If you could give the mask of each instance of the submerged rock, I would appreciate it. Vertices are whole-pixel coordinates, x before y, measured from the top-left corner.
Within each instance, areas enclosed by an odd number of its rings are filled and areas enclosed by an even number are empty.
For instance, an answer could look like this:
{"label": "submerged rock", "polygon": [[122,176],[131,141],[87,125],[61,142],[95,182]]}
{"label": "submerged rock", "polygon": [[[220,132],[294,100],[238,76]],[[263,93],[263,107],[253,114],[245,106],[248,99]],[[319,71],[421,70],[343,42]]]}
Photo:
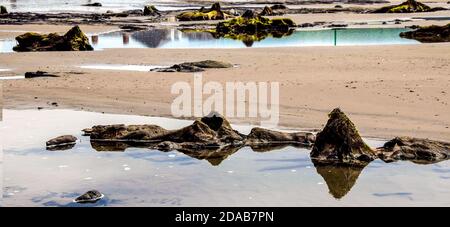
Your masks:
{"label": "submerged rock", "polygon": [[45,34],[44,35],[31,32],[26,33],[15,38],[18,43],[19,44],[12,49],[15,51],[21,52],[32,51],[90,51],[94,48],[89,44],[89,40],[87,36],[82,32],[78,26],[75,26],[66,33],[65,35],[61,36],[55,33]]}
{"label": "submerged rock", "polygon": [[7,7],[1,6],[0,7],[0,14],[8,14],[8,12],[6,8]]}
{"label": "submerged rock", "polygon": [[104,195],[98,191],[96,190],[91,190],[78,197],[74,200],[77,203],[94,203],[98,201],[104,197]]}
{"label": "submerged rock", "polygon": [[185,12],[178,15],[175,17],[180,21],[191,21],[212,20],[221,20],[225,19],[229,17],[229,15],[223,12],[219,3],[214,3],[210,9],[206,9],[202,7],[200,10],[196,11]]}
{"label": "submerged rock", "polygon": [[443,142],[426,139],[413,138],[409,137],[397,137],[385,143],[383,147],[377,149],[380,159],[386,162],[391,162],[399,160],[406,160],[421,164],[429,164],[438,162],[448,160],[450,156],[450,143]]}
{"label": "submerged rock", "polygon": [[311,133],[307,132],[300,132],[288,133],[276,131],[260,128],[253,128],[250,133],[247,137],[247,143],[250,144],[274,144],[278,143],[283,144],[283,143],[298,144],[309,146],[313,144],[315,140],[315,135]]}
{"label": "submerged rock", "polygon": [[52,139],[46,142],[46,146],[47,150],[65,150],[70,149],[76,144],[77,138],[71,135],[64,135]]}
{"label": "submerged rock", "polygon": [[152,5],[148,5],[144,7],[143,15],[144,14],[146,16],[157,16],[161,15],[160,11],[154,6]]}
{"label": "submerged rock", "polygon": [[212,68],[229,68],[233,67],[233,65],[229,63],[211,60],[204,60],[206,61],[191,62],[187,62],[179,64],[176,64],[170,67],[166,68],[159,68],[153,69],[150,71],[163,72],[200,72],[205,70],[203,69]]}
{"label": "submerged rock", "polygon": [[310,155],[316,164],[345,164],[359,166],[364,165],[377,158],[374,151],[363,141],[354,125],[346,115],[338,108],[335,108],[329,115],[329,119],[323,130],[317,134],[315,143],[313,147]]}
{"label": "submerged rock", "polygon": [[373,11],[373,13],[405,13],[424,12],[428,12],[442,10],[447,10],[443,8],[432,8],[429,6],[414,0],[408,0],[398,5],[390,6],[383,7],[379,9]]}
{"label": "submerged rock", "polygon": [[450,42],[450,24],[446,24],[448,25],[440,26],[435,25],[429,26],[419,27],[417,30],[405,32],[400,33],[400,37],[411,39],[414,39],[424,43],[443,42]]}
{"label": "submerged rock", "polygon": [[58,75],[50,74],[47,72],[41,71],[38,71],[34,72],[26,72],[25,74],[25,78],[29,79],[31,78],[48,77],[59,77]]}

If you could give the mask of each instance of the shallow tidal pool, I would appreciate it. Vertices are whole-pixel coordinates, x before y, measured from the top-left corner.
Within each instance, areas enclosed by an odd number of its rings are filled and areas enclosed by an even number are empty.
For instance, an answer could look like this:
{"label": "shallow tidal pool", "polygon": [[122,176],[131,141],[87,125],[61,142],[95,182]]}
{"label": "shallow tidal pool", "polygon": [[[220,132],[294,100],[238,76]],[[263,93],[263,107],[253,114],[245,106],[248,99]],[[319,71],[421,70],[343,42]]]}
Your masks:
{"label": "shallow tidal pool", "polygon": [[[409,162],[385,163],[379,160],[374,161],[363,169],[353,168],[322,167],[316,168],[309,159],[309,150],[301,148],[287,147],[265,152],[257,152],[248,147],[238,150],[220,158],[205,157],[200,159],[175,151],[167,152],[137,148],[130,148],[123,151],[97,151],[92,148],[88,138],[81,135],[81,129],[90,127],[97,124],[157,124],[168,129],[174,129],[189,125],[191,121],[139,116],[106,114],[67,110],[3,110],[3,120],[1,124],[1,131],[3,190],[2,206],[373,206],[421,206],[425,205],[442,206],[450,206],[450,163],[446,161],[430,165],[419,165]],[[44,142],[54,137],[71,133],[79,139],[73,149],[60,151],[47,151]],[[73,204],[73,199],[91,189],[96,189],[104,194],[105,198],[94,204]],[[242,133],[248,133],[252,127],[247,125],[232,125]],[[381,146],[384,141],[371,139],[366,141],[372,146]]]}

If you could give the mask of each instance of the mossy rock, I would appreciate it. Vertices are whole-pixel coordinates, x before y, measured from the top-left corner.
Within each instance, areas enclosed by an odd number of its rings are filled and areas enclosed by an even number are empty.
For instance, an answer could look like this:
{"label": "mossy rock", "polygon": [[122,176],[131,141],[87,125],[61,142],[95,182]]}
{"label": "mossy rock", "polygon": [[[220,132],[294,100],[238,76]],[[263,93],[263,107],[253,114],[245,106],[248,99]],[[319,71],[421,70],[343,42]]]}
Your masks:
{"label": "mossy rock", "polygon": [[5,6],[0,6],[0,14],[8,14],[8,12]]}
{"label": "mossy rock", "polygon": [[390,6],[383,7],[372,12],[375,13],[405,13],[424,12],[436,11],[440,9],[438,9],[429,7],[429,6],[414,0],[408,0],[398,5]]}
{"label": "mossy rock", "polygon": [[419,27],[417,30],[405,32],[400,33],[400,37],[411,39],[414,39],[424,43],[443,42],[450,42],[450,24],[449,24],[442,26],[438,26],[436,25]]}
{"label": "mossy rock", "polygon": [[87,36],[82,32],[78,26],[75,26],[66,33],[65,35],[61,36],[56,33],[44,34],[40,34],[32,32],[29,32],[16,37],[16,40],[19,44],[12,49],[15,51],[21,52],[34,51],[90,51],[94,48],[89,44],[89,40]]}
{"label": "mossy rock", "polygon": [[203,6],[200,10],[194,11],[185,12],[178,15],[175,17],[180,21],[192,21],[213,20],[221,20],[225,19],[229,17],[229,15],[223,12],[222,11],[219,3],[214,3],[210,9],[205,9]]}
{"label": "mossy rock", "polygon": [[144,14],[146,16],[151,16],[160,15],[160,11],[154,6],[152,5],[148,5],[144,7],[143,15]]}
{"label": "mossy rock", "polygon": [[338,108],[335,108],[329,115],[329,119],[323,130],[317,134],[316,140],[310,155],[316,165],[324,164],[326,165],[333,164],[341,164],[355,166],[364,166],[371,161],[377,158],[375,153],[362,139],[355,126],[345,114]]}

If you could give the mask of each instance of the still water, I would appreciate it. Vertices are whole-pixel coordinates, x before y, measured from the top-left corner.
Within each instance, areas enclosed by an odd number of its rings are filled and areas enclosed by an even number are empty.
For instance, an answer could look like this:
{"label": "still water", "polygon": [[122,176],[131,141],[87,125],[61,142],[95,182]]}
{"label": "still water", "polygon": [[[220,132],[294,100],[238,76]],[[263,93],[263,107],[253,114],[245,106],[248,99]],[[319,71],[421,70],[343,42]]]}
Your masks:
{"label": "still water", "polygon": [[[418,44],[419,41],[401,38],[399,34],[408,29],[396,28],[350,28],[347,29],[296,30],[290,35],[279,38],[272,37],[270,36],[260,41],[248,42],[226,38],[215,38],[210,32],[185,32],[174,29],[155,29],[130,33],[122,32],[113,32],[96,35],[89,35],[90,42],[93,46],[95,50],[101,50],[109,48],[235,48],[258,47],[291,47],[314,46],[343,46],[366,45],[384,45],[407,44]],[[13,40],[0,40],[0,52],[12,52],[12,48],[17,43]]]}
{"label": "still water", "polygon": [[[220,158],[204,156],[194,157],[176,151],[168,152],[136,148],[130,148],[123,151],[96,151],[91,146],[88,137],[81,136],[80,130],[98,124],[157,124],[169,129],[174,129],[189,125],[192,121],[139,116],[106,114],[67,110],[4,110],[1,126],[3,154],[3,195],[2,206],[349,206],[353,205],[398,206],[410,206],[427,205],[446,206],[450,205],[450,165],[448,161],[430,165],[418,165],[408,162],[401,162],[386,164],[380,161],[374,161],[363,169],[328,167],[316,168],[311,162],[308,149],[287,147],[265,152],[258,152],[246,147],[232,152]],[[78,138],[77,145],[70,150],[58,151],[46,151],[44,142],[51,138],[70,133]],[[91,189],[96,189],[105,194],[105,198],[95,204],[79,205],[72,202],[74,198]],[[248,133],[251,127],[247,125],[232,126],[243,133]],[[372,146],[381,146],[383,140],[366,140]]]}

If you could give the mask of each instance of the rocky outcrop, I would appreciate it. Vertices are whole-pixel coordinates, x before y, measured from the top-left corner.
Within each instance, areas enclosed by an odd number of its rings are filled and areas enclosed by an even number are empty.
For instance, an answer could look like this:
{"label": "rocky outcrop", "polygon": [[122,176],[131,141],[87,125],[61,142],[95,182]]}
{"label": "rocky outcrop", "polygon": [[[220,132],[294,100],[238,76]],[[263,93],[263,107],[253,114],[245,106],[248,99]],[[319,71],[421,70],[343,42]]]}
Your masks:
{"label": "rocky outcrop", "polygon": [[51,74],[47,72],[41,71],[37,71],[35,72],[26,72],[25,74],[25,78],[27,79],[43,77],[60,77],[57,75]]}
{"label": "rocky outcrop", "polygon": [[443,8],[432,8],[422,3],[418,2],[414,0],[408,0],[398,5],[382,7],[382,8],[374,10],[373,13],[406,13],[425,12],[429,12],[441,10],[447,10]]}
{"label": "rocky outcrop", "polygon": [[448,25],[440,26],[435,25],[429,26],[419,27],[419,28],[413,31],[404,32],[400,33],[400,37],[417,40],[420,42],[424,43],[443,42],[450,42],[450,24],[446,24]]}
{"label": "rocky outcrop", "polygon": [[184,12],[176,16],[176,18],[180,21],[192,21],[213,20],[220,20],[227,19],[230,15],[227,14],[222,11],[219,3],[214,3],[210,9],[206,9],[202,7],[199,11],[194,11]]}
{"label": "rocky outcrop", "polygon": [[210,68],[229,68],[233,67],[233,65],[229,63],[217,61],[209,60],[204,60],[206,61],[191,62],[187,62],[179,64],[176,64],[170,67],[164,68],[159,68],[153,69],[150,71],[163,72],[200,72]]}
{"label": "rocky outcrop", "polygon": [[87,192],[80,196],[75,199],[74,198],[74,202],[79,203],[94,203],[98,201],[104,197],[104,195],[98,191],[96,190],[91,190]]}
{"label": "rocky outcrop", "polygon": [[144,7],[143,15],[144,14],[146,16],[159,16],[161,15],[160,11],[154,6],[152,5],[148,5]]}
{"label": "rocky outcrop", "polygon": [[248,10],[240,17],[235,18],[222,22],[218,23],[216,27],[215,32],[212,33],[215,38],[221,38],[221,37],[234,39],[243,41],[246,46],[252,46],[253,42],[262,40],[270,36],[278,38],[285,36],[291,35],[296,24],[292,20],[288,18],[280,18],[270,19],[257,15],[255,15],[253,11]]}
{"label": "rocky outcrop", "polygon": [[368,163],[377,158],[375,153],[362,139],[355,126],[345,114],[338,108],[335,108],[329,115],[329,119],[323,130],[317,134],[315,143],[310,154],[311,158],[317,164],[341,164],[355,166],[364,166]]}
{"label": "rocky outcrop", "polygon": [[397,137],[385,143],[383,147],[377,149],[380,159],[386,162],[391,162],[399,160],[405,160],[414,162],[420,164],[430,164],[450,159],[450,143],[443,142],[426,139],[413,138],[409,137]]}
{"label": "rocky outcrop", "polygon": [[24,34],[16,37],[16,40],[19,44],[12,49],[17,52],[38,51],[90,51],[94,48],[89,44],[89,40],[87,36],[82,32],[78,26],[75,26],[66,33],[65,35],[61,36],[55,33],[45,34],[41,34],[30,32]]}
{"label": "rocky outcrop", "polygon": [[63,135],[49,140],[49,141],[46,142],[46,146],[47,150],[65,150],[73,148],[76,143],[77,139],[77,138],[71,135]]}
{"label": "rocky outcrop", "polygon": [[0,7],[0,14],[8,14],[8,12],[6,8],[7,7],[1,6]]}

